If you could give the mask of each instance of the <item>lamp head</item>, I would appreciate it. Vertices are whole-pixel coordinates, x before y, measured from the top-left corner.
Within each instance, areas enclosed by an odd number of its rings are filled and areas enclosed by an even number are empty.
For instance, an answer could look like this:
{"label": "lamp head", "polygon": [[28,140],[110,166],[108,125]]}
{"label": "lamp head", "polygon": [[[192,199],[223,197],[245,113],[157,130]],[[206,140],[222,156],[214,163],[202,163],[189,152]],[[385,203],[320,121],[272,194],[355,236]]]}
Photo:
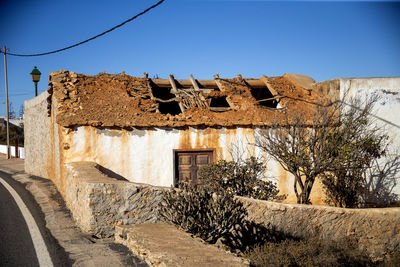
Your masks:
{"label": "lamp head", "polygon": [[36,66],[35,66],[31,73],[30,72],[32,79],[32,81],[36,83],[37,82],[39,82],[41,74],[41,73],[37,68]]}

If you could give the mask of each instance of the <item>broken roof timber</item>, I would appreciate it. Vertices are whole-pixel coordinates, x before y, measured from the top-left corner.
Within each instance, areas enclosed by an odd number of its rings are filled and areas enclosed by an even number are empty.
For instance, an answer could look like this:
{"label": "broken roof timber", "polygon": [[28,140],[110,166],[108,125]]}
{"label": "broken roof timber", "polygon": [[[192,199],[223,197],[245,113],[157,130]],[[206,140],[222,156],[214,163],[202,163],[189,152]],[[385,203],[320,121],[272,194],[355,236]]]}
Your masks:
{"label": "broken roof timber", "polygon": [[[214,89],[218,88],[218,86],[216,80],[196,80],[196,81],[200,88],[207,88]],[[244,80],[250,87],[255,88],[265,88],[266,86],[264,82],[260,79],[245,78]],[[171,84],[170,79],[151,79],[151,81],[159,87],[171,88]],[[189,79],[175,79],[176,82],[184,88],[193,88],[193,84],[191,80]]]}

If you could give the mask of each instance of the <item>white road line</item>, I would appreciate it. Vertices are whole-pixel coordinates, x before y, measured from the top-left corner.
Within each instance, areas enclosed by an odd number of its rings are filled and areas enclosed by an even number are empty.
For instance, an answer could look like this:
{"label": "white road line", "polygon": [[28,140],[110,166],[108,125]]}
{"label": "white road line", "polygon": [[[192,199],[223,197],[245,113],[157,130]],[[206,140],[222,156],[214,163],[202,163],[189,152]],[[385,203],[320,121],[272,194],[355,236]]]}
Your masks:
{"label": "white road line", "polygon": [[52,262],[51,258],[44,241],[36,222],[28,209],[18,194],[5,180],[0,177],[0,181],[3,185],[10,193],[13,197],[19,208],[27,224],[34,246],[39,263],[40,267],[50,267],[54,266]]}

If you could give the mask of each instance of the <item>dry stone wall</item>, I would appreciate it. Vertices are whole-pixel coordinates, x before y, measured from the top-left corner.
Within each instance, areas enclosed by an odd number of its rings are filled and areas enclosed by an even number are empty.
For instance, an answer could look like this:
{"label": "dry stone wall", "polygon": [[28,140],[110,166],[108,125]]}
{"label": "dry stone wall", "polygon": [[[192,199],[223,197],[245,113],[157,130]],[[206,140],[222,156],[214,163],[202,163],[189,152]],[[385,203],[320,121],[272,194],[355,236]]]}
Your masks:
{"label": "dry stone wall", "polygon": [[365,249],[373,258],[380,258],[389,252],[400,249],[400,208],[366,209],[350,209],[309,205],[286,204],[257,200],[242,197],[238,197],[248,211],[248,219],[268,227],[272,227],[288,235],[301,238],[317,237],[326,240],[331,240],[340,241],[347,237],[355,239],[361,249]]}
{"label": "dry stone wall", "polygon": [[[349,209],[312,205],[284,204],[241,197],[237,197],[244,205],[248,212],[248,219],[254,222],[276,230],[290,236],[302,238],[316,237],[321,239],[341,242],[346,238],[351,238],[357,241],[360,248],[365,250],[374,258],[383,258],[386,254],[400,249],[400,208],[370,209]],[[107,176],[100,166],[93,162],[75,162],[66,165],[66,202],[79,226],[85,231],[99,237],[110,237],[115,233],[115,226],[158,222],[162,220],[159,213],[159,205],[162,200],[162,194],[167,188],[134,183]]]}
{"label": "dry stone wall", "polygon": [[162,198],[162,193],[166,188],[128,182],[115,179],[107,176],[99,171],[98,164],[91,162],[74,162],[66,165],[66,192],[65,196],[67,205],[76,221],[82,230],[99,237],[109,237],[113,235],[115,226],[120,225],[147,223],[160,222],[159,209],[159,203]]}

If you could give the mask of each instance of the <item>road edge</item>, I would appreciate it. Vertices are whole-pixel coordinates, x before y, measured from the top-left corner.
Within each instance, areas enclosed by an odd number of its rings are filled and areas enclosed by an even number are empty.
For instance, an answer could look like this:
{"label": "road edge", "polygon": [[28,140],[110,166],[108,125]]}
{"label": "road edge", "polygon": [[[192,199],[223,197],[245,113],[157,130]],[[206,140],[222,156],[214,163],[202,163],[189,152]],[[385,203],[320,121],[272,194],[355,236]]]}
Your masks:
{"label": "road edge", "polygon": [[11,178],[22,185],[32,196],[41,210],[43,214],[45,222],[45,227],[49,233],[57,242],[67,255],[68,261],[62,266],[148,266],[140,260],[125,246],[115,243],[113,239],[96,239],[83,232],[77,226],[65,204],[55,185],[48,179],[29,175],[22,171],[15,170],[0,165],[0,171],[10,174]]}

